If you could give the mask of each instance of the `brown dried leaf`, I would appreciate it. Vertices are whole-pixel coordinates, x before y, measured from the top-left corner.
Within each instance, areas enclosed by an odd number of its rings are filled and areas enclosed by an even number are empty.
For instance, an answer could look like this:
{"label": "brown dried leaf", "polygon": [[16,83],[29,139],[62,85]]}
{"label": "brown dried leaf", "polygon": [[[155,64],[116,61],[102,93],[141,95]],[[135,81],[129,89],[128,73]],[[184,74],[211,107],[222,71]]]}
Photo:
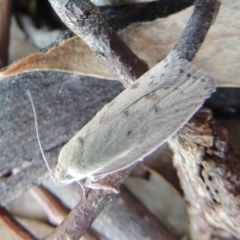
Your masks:
{"label": "brown dried leaf", "polygon": [[107,79],[117,79],[111,71],[111,69],[106,66],[104,62],[95,57],[93,53],[83,40],[82,40],[76,36],[64,41],[61,45],[48,51],[44,53],[38,52],[32,54],[19,61],[0,74],[1,77],[7,77],[19,74],[26,72],[40,70],[49,70],[69,72],[78,74],[91,76],[98,77],[102,75]]}
{"label": "brown dried leaf", "polygon": [[[198,67],[205,70],[216,79],[219,86],[240,86],[240,68],[238,67],[240,60],[240,43],[239,39],[240,31],[239,21],[236,21],[239,17],[240,2],[232,0],[222,0],[222,4],[218,15],[214,24],[210,29],[206,38],[194,62]],[[120,35],[123,39],[139,57],[146,61],[150,68],[153,66],[164,58],[172,48],[179,38],[187,22],[192,11],[192,7],[164,19],[159,19],[153,22],[144,23],[131,25],[129,28],[121,32]]]}

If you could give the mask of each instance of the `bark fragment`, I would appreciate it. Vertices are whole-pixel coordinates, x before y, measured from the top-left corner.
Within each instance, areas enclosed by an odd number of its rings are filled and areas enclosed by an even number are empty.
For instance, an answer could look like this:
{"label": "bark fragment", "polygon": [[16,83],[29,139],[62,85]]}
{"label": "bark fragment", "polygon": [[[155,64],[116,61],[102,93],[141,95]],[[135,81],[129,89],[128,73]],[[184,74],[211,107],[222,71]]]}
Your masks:
{"label": "bark fragment", "polygon": [[227,131],[223,128],[218,126],[214,120],[211,111],[207,109],[202,109],[193,117],[191,121],[169,140],[169,144],[174,152],[174,164],[177,169],[178,173],[185,195],[187,202],[189,203],[188,208],[191,219],[191,231],[193,239],[208,239],[213,235],[225,236],[229,234],[238,238],[240,234],[239,226],[240,222],[240,156],[228,143]]}

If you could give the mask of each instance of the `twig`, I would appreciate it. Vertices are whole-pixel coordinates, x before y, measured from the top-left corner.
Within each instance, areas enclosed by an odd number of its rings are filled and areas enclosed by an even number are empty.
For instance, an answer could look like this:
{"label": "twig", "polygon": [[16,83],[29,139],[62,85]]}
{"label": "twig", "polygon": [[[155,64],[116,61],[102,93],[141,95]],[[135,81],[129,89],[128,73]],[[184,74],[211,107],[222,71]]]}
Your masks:
{"label": "twig", "polygon": [[[45,238],[45,240],[60,239],[67,239],[78,240],[83,234],[102,210],[106,204],[114,198],[115,193],[111,191],[99,190],[90,190],[87,195],[86,199],[84,199],[74,208],[63,222],[63,223],[56,228],[52,233]],[[134,166],[120,172],[110,175],[101,181],[101,183],[119,188]]]}
{"label": "twig", "polygon": [[24,227],[17,221],[16,221],[12,216],[5,208],[1,207],[0,208],[0,221],[5,225],[18,237],[23,240],[36,240],[37,238],[33,235]]}
{"label": "twig", "polygon": [[162,18],[182,10],[183,9],[190,6],[194,3],[194,0],[164,0],[160,1],[154,1],[149,3],[145,3],[131,4],[112,7],[101,7],[100,9],[102,12],[103,17],[115,31],[118,31],[125,28],[129,25],[133,23],[140,22],[152,21],[158,18]]}
{"label": "twig", "polygon": [[[45,212],[48,216],[48,218],[52,224],[54,224],[59,225],[69,213],[70,212],[68,208],[56,197],[47,189],[42,186],[34,186],[29,190],[30,194],[34,197],[44,210]],[[89,229],[81,238],[80,240],[99,240],[99,238],[94,232]]]}
{"label": "twig", "polygon": [[188,205],[188,209],[191,219],[191,227],[192,239],[201,240],[210,239],[212,234],[220,236],[223,232],[226,237],[226,233],[235,236],[237,239],[240,235],[240,211],[239,207],[240,203],[240,193],[239,189],[240,179],[240,157],[228,143],[227,131],[216,124],[213,118],[211,111],[207,109],[203,109],[197,113],[190,122],[168,141],[175,154],[174,159],[174,165],[176,166]]}
{"label": "twig", "polygon": [[180,57],[189,61],[192,61],[199,49],[204,40],[207,33],[211,25],[214,21],[219,9],[221,2],[220,0],[196,0],[194,4],[194,10],[184,30],[180,39],[176,45],[175,45],[174,49],[178,51]]}
{"label": "twig", "polygon": [[0,41],[0,49],[1,63],[1,67],[3,67],[7,65],[8,64],[9,44],[10,34],[11,16],[11,6],[12,0],[2,0],[1,7],[1,22]]}
{"label": "twig", "polygon": [[50,221],[52,223],[57,225],[61,223],[66,216],[68,215],[69,211],[60,201],[60,200],[53,195],[53,194],[43,187],[41,186],[33,186],[29,191],[33,197],[34,197],[44,210],[47,214]]}
{"label": "twig", "polygon": [[[110,48],[109,40],[110,32],[105,30],[108,29],[105,22],[103,23],[98,11],[89,3],[85,1],[78,2],[78,6],[73,0],[68,1],[66,6],[68,10],[65,10],[65,6],[61,6],[58,0],[49,0],[66,25],[70,27],[73,31],[81,36],[86,30],[87,32],[85,38],[88,42],[90,47],[96,52],[103,55],[105,59],[109,56],[112,60],[113,55],[109,54]],[[114,192],[107,193],[102,190],[95,191],[91,190],[86,199],[80,202],[73,210],[62,224],[52,233],[45,239],[50,239],[54,238],[59,239],[70,237],[72,239],[78,239],[91,224],[106,204],[108,202],[114,197]],[[214,4],[215,9],[214,10],[205,15],[204,12],[207,9],[198,7],[198,0],[194,11],[182,36],[179,42],[176,46],[176,48],[180,53],[183,58],[189,59],[188,54],[185,53],[185,49],[195,49],[194,54],[189,54],[193,59],[200,45],[199,41],[188,42],[187,37],[191,38],[192,33],[188,29],[196,29],[199,23],[191,19],[195,19],[195,13],[199,18],[199,13],[203,11],[201,15],[207,19],[200,19],[202,23],[206,20],[206,25],[210,26],[210,24],[215,16],[216,9],[220,5]],[[110,176],[104,180],[105,184],[119,187],[127,176],[132,168],[131,166],[129,169],[113,174],[110,179]],[[119,68],[116,72],[120,72],[122,71],[121,67],[124,66],[119,64],[115,66]],[[183,55],[179,46],[185,44],[183,50]],[[204,28],[203,34],[207,33],[208,28]],[[82,23],[88,24],[88,26],[84,25],[82,30]],[[216,0],[212,0],[211,2],[216,3]],[[87,23],[86,19],[92,20]],[[195,11],[197,7],[200,11]],[[125,71],[125,75],[130,73]],[[68,12],[72,9],[73,13]],[[121,51],[120,51],[117,53],[121,55]],[[89,35],[92,39],[88,39]],[[205,38],[201,38],[202,42]],[[197,46],[193,45],[197,42]],[[210,1],[201,1],[204,2],[210,2]],[[212,18],[210,22],[208,20]],[[130,75],[131,78],[134,75]]]}
{"label": "twig", "polygon": [[138,78],[144,73],[148,70],[146,63],[138,58],[118,36],[109,26],[102,17],[97,7],[88,0],[80,1],[70,0],[64,5],[62,1],[54,0],[49,0],[54,9],[65,24],[77,35],[86,41],[89,46],[98,57],[102,59],[116,72],[125,87],[132,84],[134,80]]}

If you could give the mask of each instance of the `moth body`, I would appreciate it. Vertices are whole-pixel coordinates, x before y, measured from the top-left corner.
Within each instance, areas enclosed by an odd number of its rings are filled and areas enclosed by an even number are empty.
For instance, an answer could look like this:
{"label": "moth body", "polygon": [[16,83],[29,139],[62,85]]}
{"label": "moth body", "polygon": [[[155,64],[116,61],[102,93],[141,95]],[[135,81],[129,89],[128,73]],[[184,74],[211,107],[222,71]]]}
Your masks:
{"label": "moth body", "polygon": [[61,150],[58,160],[58,165],[54,173],[54,180],[65,184],[86,178],[97,179],[125,168],[137,161],[141,160],[147,155],[153,151],[177,131],[192,116],[215,89],[215,81],[205,72],[197,69],[194,65],[183,59],[179,59],[176,51],[172,51],[167,58],[155,66],[126,89],[100,111],[96,115],[93,119],[80,130]]}

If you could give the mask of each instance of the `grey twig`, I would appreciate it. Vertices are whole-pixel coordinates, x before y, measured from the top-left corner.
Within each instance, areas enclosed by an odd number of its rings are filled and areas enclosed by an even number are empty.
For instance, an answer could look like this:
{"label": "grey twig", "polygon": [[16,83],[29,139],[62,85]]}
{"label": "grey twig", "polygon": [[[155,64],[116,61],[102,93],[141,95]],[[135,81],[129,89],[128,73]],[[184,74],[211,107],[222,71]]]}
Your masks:
{"label": "grey twig", "polygon": [[174,49],[178,51],[180,57],[189,61],[192,61],[199,49],[204,40],[207,33],[211,25],[214,21],[219,9],[221,2],[220,0],[196,0],[194,4],[194,10],[180,39],[176,45],[175,45]]}
{"label": "grey twig", "polygon": [[187,7],[191,6],[194,2],[194,0],[163,0],[159,1],[155,1],[146,3],[130,4],[117,6],[105,7],[101,7],[100,9],[102,13],[103,17],[116,32],[125,28],[129,25],[133,23],[140,22],[153,21],[159,18],[167,17],[169,15],[177,12]]}
{"label": "grey twig", "polygon": [[67,1],[49,0],[54,9],[62,20],[73,32],[84,40],[99,58],[103,59],[117,74],[124,85],[125,86],[132,84],[134,80],[138,78],[144,73],[148,70],[147,64],[143,61],[138,58],[108,25],[103,18],[98,8],[89,0],[79,1],[73,0]]}
{"label": "grey twig", "polygon": [[[107,203],[115,197],[115,193],[111,191],[101,190],[90,190],[87,194],[86,198],[81,200],[79,204],[74,208],[63,222],[49,235],[44,240],[59,239],[68,239],[76,240],[81,237],[88,227],[90,227],[95,218],[97,217]],[[117,188],[119,188],[134,166],[120,172],[110,175],[104,179],[101,183],[111,185]]]}

